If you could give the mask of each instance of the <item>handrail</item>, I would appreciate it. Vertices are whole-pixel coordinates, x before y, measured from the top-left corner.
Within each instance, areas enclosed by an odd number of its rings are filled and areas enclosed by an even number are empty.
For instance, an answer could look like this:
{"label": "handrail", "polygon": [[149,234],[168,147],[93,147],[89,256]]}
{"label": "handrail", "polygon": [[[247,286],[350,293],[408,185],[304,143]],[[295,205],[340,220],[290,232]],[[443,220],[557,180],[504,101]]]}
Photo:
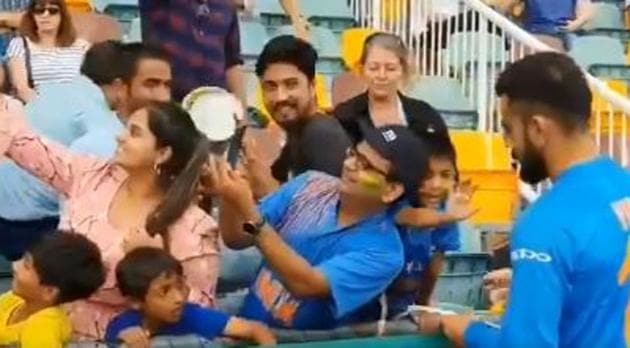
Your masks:
{"label": "handrail", "polygon": [[[528,46],[538,51],[553,51],[553,49],[539,40],[504,16],[499,13],[486,4],[479,0],[462,0],[472,8],[476,10],[495,24]],[[630,99],[622,96],[615,91],[609,88],[606,84],[583,69],[584,73],[589,84],[593,88],[598,92],[615,107],[622,110],[626,113],[626,118],[630,113]]]}

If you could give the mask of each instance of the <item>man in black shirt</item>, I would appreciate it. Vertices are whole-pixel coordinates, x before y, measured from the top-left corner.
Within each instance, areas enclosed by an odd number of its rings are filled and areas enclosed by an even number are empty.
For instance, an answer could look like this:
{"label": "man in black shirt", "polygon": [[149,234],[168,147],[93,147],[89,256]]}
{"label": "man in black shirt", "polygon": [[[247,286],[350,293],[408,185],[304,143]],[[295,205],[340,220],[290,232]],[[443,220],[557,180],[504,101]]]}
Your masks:
{"label": "man in black shirt", "polygon": [[335,176],[340,175],[346,151],[352,143],[344,130],[334,117],[322,114],[318,110],[315,85],[315,67],[318,55],[310,44],[293,36],[279,36],[268,42],[258,59],[256,66],[256,72],[260,81],[265,106],[276,123],[285,130],[287,137],[286,143],[270,170],[257,160],[260,156],[245,143],[245,165],[256,196],[261,197],[274,191],[281,184],[290,178],[309,170],[316,170]]}

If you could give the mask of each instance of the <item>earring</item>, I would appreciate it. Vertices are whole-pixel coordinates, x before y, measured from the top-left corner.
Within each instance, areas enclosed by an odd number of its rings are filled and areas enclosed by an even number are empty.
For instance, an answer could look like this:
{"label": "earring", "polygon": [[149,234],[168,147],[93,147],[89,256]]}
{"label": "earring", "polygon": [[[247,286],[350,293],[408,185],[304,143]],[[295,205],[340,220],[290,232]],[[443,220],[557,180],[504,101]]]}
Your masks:
{"label": "earring", "polygon": [[161,175],[161,166],[157,163],[155,163],[153,168],[156,174],[159,176]]}

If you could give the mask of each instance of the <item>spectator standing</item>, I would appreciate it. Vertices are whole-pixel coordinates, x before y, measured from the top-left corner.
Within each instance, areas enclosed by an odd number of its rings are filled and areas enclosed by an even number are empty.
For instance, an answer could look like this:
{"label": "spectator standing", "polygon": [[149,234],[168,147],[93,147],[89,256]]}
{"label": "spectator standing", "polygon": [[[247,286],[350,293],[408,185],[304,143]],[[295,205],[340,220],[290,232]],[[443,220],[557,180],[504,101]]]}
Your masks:
{"label": "spectator standing", "polygon": [[544,0],[495,0],[494,5],[505,13],[511,13],[514,7],[521,4],[525,4],[525,11],[523,21],[524,29],[533,34],[539,39],[556,50],[563,51],[568,51],[570,48],[571,35],[582,28],[594,15],[594,8],[590,0],[556,0],[552,1]]}
{"label": "spectator standing", "polygon": [[8,65],[13,85],[19,98],[25,102],[30,102],[35,98],[37,88],[43,84],[57,82],[68,82],[77,76],[85,53],[89,47],[89,43],[77,37],[71,17],[63,0],[33,0],[28,7],[22,18],[20,29],[21,36],[12,39],[7,50]]}
{"label": "spectator standing", "polygon": [[140,10],[143,26],[143,37],[145,42],[159,46],[169,55],[174,77],[173,84],[173,98],[179,102],[193,89],[203,86],[215,86],[223,88],[234,94],[245,104],[244,76],[242,70],[242,61],[240,55],[240,35],[236,8],[232,0],[139,0]]}

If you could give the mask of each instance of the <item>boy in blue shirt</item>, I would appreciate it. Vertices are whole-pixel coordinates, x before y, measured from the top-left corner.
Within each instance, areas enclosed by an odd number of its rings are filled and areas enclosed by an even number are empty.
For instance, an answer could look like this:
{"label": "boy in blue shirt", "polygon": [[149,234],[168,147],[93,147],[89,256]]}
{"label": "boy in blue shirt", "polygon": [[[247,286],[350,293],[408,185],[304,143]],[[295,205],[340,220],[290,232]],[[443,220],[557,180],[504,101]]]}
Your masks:
{"label": "boy in blue shirt", "polygon": [[403,269],[387,292],[388,308],[388,318],[405,312],[411,304],[427,305],[433,292],[444,261],[444,252],[459,250],[460,246],[459,222],[465,220],[475,213],[470,206],[471,189],[469,183],[463,183],[456,189],[459,176],[456,164],[456,154],[454,146],[448,137],[426,135],[424,139],[430,154],[428,174],[423,179],[418,192],[420,208],[405,208],[397,216],[397,222],[400,226],[400,234],[404,249],[405,263]]}
{"label": "boy in blue shirt", "polygon": [[628,347],[624,337],[624,314],[628,301],[629,286],[620,275],[627,254],[630,202],[630,173],[607,157],[601,157],[589,131],[592,95],[582,71],[568,56],[557,53],[538,53],[514,63],[499,77],[496,90],[501,99],[502,124],[507,142],[512,148],[513,155],[520,163],[520,177],[526,182],[534,184],[549,178],[553,183],[551,189],[524,211],[514,227],[511,243],[513,273],[507,309],[499,329],[473,322],[467,316],[442,316],[442,324],[446,335],[457,344],[469,347],[555,347],[588,348],[595,347],[618,348]]}
{"label": "boy in blue shirt", "polygon": [[122,313],[111,321],[106,331],[105,340],[109,343],[123,342],[131,348],[149,346],[149,339],[153,336],[166,335],[173,336],[194,334],[209,340],[222,336],[230,337],[253,341],[259,344],[275,344],[275,337],[264,325],[229,316],[217,311],[186,302],[188,295],[188,288],[185,281],[181,264],[167,252],[159,248],[141,247],[130,252],[119,262],[116,268],[117,283],[123,295],[128,296],[133,302],[135,309]]}

